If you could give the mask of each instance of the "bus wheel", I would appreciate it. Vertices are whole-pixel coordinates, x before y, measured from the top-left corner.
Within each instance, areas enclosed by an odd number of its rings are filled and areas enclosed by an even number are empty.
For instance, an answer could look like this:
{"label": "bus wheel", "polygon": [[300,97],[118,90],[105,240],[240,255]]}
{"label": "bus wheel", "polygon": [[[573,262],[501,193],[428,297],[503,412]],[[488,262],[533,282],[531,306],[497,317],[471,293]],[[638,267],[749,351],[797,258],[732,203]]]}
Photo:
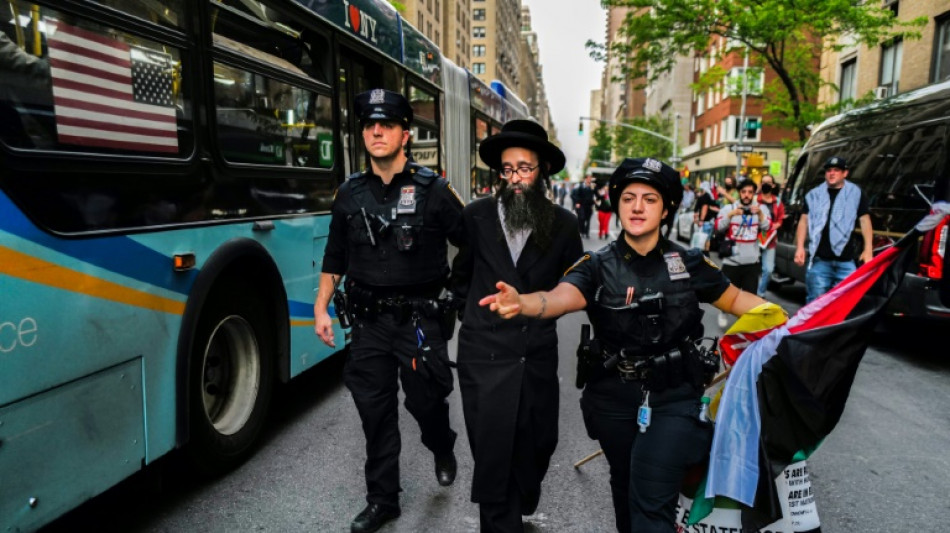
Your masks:
{"label": "bus wheel", "polygon": [[265,421],[273,386],[273,337],[260,311],[247,300],[239,297],[234,301],[225,303],[217,299],[199,323],[198,336],[191,362],[190,391],[190,431],[189,453],[196,467],[208,474],[215,475],[229,470],[249,455]]}

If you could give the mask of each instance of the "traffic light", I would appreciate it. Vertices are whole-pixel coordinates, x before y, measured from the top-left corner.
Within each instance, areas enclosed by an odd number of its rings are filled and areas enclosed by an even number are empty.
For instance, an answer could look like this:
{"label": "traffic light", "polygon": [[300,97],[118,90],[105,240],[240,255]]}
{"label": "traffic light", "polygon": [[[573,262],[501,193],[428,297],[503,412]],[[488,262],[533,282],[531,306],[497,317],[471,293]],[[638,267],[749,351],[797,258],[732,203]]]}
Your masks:
{"label": "traffic light", "polygon": [[583,134],[583,128],[584,124],[583,120],[580,120],[579,123],[578,133],[582,136]]}

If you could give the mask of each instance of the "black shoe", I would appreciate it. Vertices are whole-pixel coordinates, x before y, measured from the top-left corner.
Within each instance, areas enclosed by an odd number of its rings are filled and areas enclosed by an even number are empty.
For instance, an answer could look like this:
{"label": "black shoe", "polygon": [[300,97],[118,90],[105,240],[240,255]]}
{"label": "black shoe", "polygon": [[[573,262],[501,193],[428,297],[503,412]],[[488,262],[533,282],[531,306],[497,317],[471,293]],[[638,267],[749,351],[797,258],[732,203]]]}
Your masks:
{"label": "black shoe", "polygon": [[365,509],[356,516],[351,525],[351,533],[371,533],[376,531],[386,523],[400,516],[401,512],[398,508],[394,509],[374,503],[369,503]]}
{"label": "black shoe", "polygon": [[438,483],[442,486],[448,486],[452,485],[456,477],[457,467],[457,461],[454,453],[450,451],[446,454],[436,455],[435,460],[435,471]]}

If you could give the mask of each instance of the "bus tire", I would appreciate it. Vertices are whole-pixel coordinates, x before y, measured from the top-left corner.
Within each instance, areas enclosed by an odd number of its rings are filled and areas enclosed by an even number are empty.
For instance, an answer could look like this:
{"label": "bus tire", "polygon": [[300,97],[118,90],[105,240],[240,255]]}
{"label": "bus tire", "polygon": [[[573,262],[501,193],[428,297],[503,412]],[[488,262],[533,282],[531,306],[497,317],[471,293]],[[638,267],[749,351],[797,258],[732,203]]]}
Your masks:
{"label": "bus tire", "polygon": [[263,306],[245,290],[225,290],[224,296],[212,297],[198,322],[197,334],[190,363],[189,400],[190,439],[187,448],[192,464],[206,475],[217,475],[230,470],[249,456],[266,420],[274,385],[274,334],[263,313]]}

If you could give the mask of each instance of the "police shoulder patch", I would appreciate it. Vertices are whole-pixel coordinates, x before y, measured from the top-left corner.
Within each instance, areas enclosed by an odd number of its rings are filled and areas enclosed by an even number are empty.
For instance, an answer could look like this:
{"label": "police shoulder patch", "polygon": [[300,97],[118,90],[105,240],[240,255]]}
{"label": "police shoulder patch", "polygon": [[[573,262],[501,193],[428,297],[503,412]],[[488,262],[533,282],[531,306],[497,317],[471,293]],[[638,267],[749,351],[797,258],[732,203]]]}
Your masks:
{"label": "police shoulder patch", "polygon": [[464,207],[465,203],[464,202],[461,198],[460,196],[451,184],[452,183],[448,183],[447,186],[448,189],[452,194],[458,201],[460,205]]}
{"label": "police shoulder patch", "polygon": [[706,264],[716,269],[716,270],[720,270],[720,267],[710,260],[709,257],[702,253],[702,257]]}
{"label": "police shoulder patch", "polygon": [[565,275],[571,272],[582,263],[591,259],[591,253],[586,253],[566,270],[563,275]]}

